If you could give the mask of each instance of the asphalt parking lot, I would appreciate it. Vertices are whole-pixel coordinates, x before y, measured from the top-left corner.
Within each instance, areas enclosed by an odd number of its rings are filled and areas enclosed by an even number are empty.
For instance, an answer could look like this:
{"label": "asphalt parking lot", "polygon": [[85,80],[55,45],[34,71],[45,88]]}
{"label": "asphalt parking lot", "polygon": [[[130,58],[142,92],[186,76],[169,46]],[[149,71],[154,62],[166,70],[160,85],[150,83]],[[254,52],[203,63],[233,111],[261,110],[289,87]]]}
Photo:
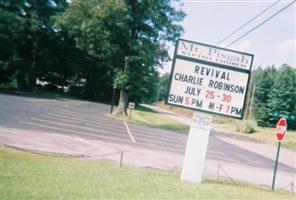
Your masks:
{"label": "asphalt parking lot", "polygon": [[[43,132],[81,138],[87,140],[110,143],[116,145],[121,145],[130,146],[134,149],[157,152],[163,156],[167,153],[176,157],[179,162],[175,164],[181,166],[186,147],[187,135],[175,133],[170,131],[152,128],[136,124],[128,124],[129,128],[136,143],[133,142],[122,121],[115,120],[107,116],[110,108],[109,105],[85,101],[62,99],[51,99],[27,97],[15,95],[0,94],[1,110],[1,143],[5,144],[7,139],[11,133],[7,130],[15,129],[33,132],[41,137]],[[206,169],[214,175],[218,165],[222,165],[228,171],[231,176],[240,176],[235,178],[249,182],[253,182],[260,184],[267,185],[271,182],[273,166],[273,159],[276,149],[268,145],[260,143],[242,136],[238,136],[211,131],[207,157]],[[296,168],[295,167],[295,152],[283,149],[280,162],[278,175],[282,180],[280,187],[286,184],[290,181],[295,181]],[[254,178],[248,174],[254,171],[253,176],[259,176]]]}

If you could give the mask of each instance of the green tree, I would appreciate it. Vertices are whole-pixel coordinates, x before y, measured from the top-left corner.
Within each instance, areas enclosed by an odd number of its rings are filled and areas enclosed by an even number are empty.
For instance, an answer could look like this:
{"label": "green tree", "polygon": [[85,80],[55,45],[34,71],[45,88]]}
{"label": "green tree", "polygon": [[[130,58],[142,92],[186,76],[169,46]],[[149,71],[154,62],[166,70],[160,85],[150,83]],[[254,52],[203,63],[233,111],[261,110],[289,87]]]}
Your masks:
{"label": "green tree", "polygon": [[263,70],[263,69],[259,67],[254,73],[255,87],[254,101],[253,108],[253,114],[258,124],[262,126],[266,126],[270,124],[269,120],[270,116],[270,111],[268,107],[267,108],[267,104],[269,97],[269,93],[274,83],[276,74],[276,68],[273,66],[267,68]]}
{"label": "green tree", "polygon": [[[70,7],[60,19],[58,25],[62,28],[66,28],[75,39],[78,46],[97,58],[96,71],[105,71],[105,77],[109,79],[114,76],[116,71],[121,70],[127,77],[128,82],[116,87],[121,90],[119,104],[116,114],[126,114],[126,110],[129,94],[136,96],[142,92],[147,93],[147,83],[151,83],[156,73],[156,69],[164,61],[168,61],[168,55],[166,46],[167,42],[174,41],[179,37],[182,32],[182,27],[176,23],[184,19],[184,13],[175,9],[169,0],[143,0],[139,1],[135,0],[104,0],[100,1],[92,0],[86,1],[80,0],[76,0],[71,3]],[[120,76],[114,80],[121,80]],[[111,92],[111,84],[109,88]]]}
{"label": "green tree", "polygon": [[[296,115],[295,111],[296,103],[296,70],[289,66],[285,64],[280,68],[276,77],[273,85],[271,88],[270,92],[268,94],[268,102],[267,100],[268,105],[267,105],[270,113],[278,113],[281,115]],[[274,116],[270,116],[269,120],[272,124],[276,123],[276,122],[279,118]],[[296,124],[289,124],[293,126]],[[293,123],[293,121],[290,122]]]}
{"label": "green tree", "polygon": [[21,18],[12,13],[9,12],[0,7],[0,42],[1,46],[0,51],[0,83],[7,82],[11,81],[13,77],[14,71],[15,66],[14,66],[18,59],[17,54],[17,44],[18,36],[22,30],[23,26],[23,24]]}
{"label": "green tree", "polygon": [[77,0],[72,2],[70,7],[62,16],[58,18],[56,25],[58,29],[66,30],[72,38],[74,38],[77,46],[82,50],[88,53],[88,59],[93,65],[82,66],[83,77],[86,81],[83,94],[85,97],[100,98],[106,100],[112,93],[113,77],[117,71],[116,68],[122,63],[124,58],[121,54],[120,47],[115,41],[125,40],[125,34],[123,30],[124,26],[120,20],[122,16],[122,6],[114,1],[97,1],[93,0],[87,1]]}
{"label": "green tree", "polygon": [[[13,44],[16,50],[16,51],[10,53],[8,57],[16,58],[11,64],[14,69],[14,74],[18,81],[18,85],[23,88],[27,87],[31,88],[35,86],[36,79],[40,73],[41,66],[38,64],[43,54],[44,48],[42,48],[40,43],[46,39],[51,35],[56,33],[52,29],[53,20],[52,17],[65,9],[68,4],[66,0],[46,0],[42,1],[36,0],[0,0],[0,8],[1,13],[11,13],[5,16],[7,21],[9,15],[11,19],[20,21],[22,26],[20,26],[15,30],[18,30]],[[0,27],[0,32],[9,37],[8,32],[3,32],[4,28]]]}

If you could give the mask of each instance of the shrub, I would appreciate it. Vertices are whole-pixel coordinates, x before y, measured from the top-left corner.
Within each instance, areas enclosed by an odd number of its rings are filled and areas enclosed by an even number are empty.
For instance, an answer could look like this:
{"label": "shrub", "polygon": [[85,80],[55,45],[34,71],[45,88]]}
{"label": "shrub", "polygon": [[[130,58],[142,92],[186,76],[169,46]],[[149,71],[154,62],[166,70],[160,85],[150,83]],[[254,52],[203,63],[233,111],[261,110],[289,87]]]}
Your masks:
{"label": "shrub", "polygon": [[250,134],[256,132],[256,123],[253,121],[245,120],[239,123],[238,124],[236,128],[237,128],[237,131],[244,133]]}

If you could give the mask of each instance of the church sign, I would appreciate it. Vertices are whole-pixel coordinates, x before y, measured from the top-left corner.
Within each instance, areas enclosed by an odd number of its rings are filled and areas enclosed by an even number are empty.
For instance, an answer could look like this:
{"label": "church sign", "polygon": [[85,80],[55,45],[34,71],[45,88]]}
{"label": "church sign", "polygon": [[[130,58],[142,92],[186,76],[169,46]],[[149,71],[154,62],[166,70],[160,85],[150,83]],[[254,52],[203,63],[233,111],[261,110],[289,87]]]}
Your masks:
{"label": "church sign", "polygon": [[243,115],[253,59],[253,55],[246,53],[220,48],[213,46],[180,39],[176,46],[172,69],[170,79],[169,93],[166,103],[170,105],[183,107],[195,110],[242,119]]}

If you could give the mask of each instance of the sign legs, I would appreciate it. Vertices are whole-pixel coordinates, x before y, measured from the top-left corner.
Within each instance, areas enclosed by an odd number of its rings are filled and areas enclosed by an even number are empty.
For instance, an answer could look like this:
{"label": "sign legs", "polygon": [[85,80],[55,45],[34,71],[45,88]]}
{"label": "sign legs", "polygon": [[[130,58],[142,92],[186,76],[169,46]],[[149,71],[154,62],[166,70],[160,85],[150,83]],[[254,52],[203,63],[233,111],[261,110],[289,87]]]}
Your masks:
{"label": "sign legs", "polygon": [[191,127],[189,132],[184,160],[181,177],[181,180],[198,183],[202,181],[203,170],[206,157],[207,150],[210,131],[211,127],[212,115],[210,114],[194,111]]}

